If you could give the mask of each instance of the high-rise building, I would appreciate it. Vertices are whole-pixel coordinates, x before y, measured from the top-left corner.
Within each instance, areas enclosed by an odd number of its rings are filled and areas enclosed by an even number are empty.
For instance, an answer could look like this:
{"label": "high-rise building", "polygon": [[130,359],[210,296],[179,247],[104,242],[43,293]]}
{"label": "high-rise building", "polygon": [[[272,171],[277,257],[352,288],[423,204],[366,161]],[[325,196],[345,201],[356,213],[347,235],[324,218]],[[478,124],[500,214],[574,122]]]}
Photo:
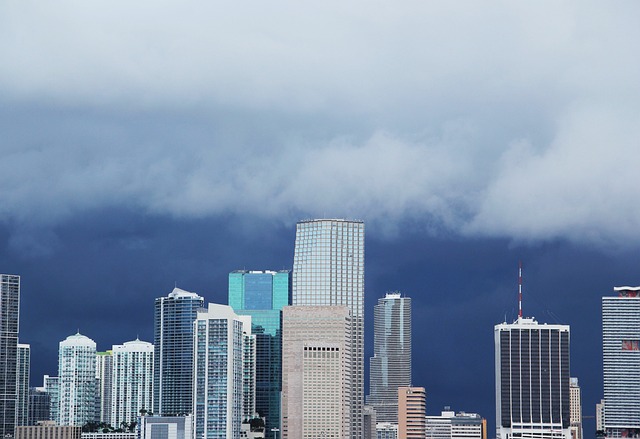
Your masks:
{"label": "high-rise building", "polygon": [[425,435],[426,396],[425,387],[416,387],[404,386],[398,388],[398,439],[423,439]]}
{"label": "high-rise building", "polygon": [[376,412],[377,423],[398,423],[398,387],[411,386],[411,298],[403,297],[398,293],[391,293],[378,300],[378,304],[374,308],[374,355],[370,360],[370,394],[367,399],[367,403],[373,406]]}
{"label": "high-rise building", "polygon": [[154,382],[153,413],[160,415],[176,415],[193,413],[193,326],[198,308],[204,307],[204,299],[195,293],[189,292],[176,288],[167,296],[155,299],[154,330]]}
{"label": "high-rise building", "polygon": [[603,373],[604,395],[604,429],[606,438],[635,437],[640,436],[640,287],[623,286],[613,288],[616,295],[602,298],[603,350]]}
{"label": "high-rise building", "polygon": [[228,439],[239,438],[243,414],[243,382],[245,365],[243,361],[245,334],[251,334],[251,316],[237,316],[229,305],[209,304],[207,309],[198,310],[195,322],[194,371],[194,423],[195,439]]}
{"label": "high-rise building", "polygon": [[248,318],[244,324],[249,326],[243,333],[243,382],[242,389],[243,393],[242,400],[242,421],[248,421],[258,417],[256,411],[256,336],[251,333],[251,323],[250,316],[243,316]]}
{"label": "high-rise building", "polygon": [[48,375],[44,375],[43,382],[43,387],[45,391],[49,396],[50,404],[50,413],[49,420],[56,422],[59,417],[60,395],[60,383],[58,377],[52,377]]}
{"label": "high-rise building", "polygon": [[43,387],[31,387],[29,390],[29,403],[28,410],[29,408],[28,425],[33,426],[40,422],[50,420],[50,396]]}
{"label": "high-rise building", "polygon": [[152,411],[154,346],[150,343],[137,339],[120,345],[113,345],[112,350],[113,354],[112,395],[111,424],[117,429],[123,422],[129,424],[136,422],[141,410]]}
{"label": "high-rise building", "polygon": [[20,277],[15,275],[0,274],[0,433],[1,437],[13,436],[16,422],[17,354],[19,323]]}
{"label": "high-rise building", "polygon": [[569,359],[570,329],[568,325],[546,324],[539,324],[532,318],[519,317],[513,324],[502,323],[495,326],[496,425],[498,439],[532,438],[541,439],[570,439]]}
{"label": "high-rise building", "polygon": [[16,403],[16,426],[28,426],[29,408],[29,389],[30,367],[30,345],[19,343],[17,353],[17,383],[16,392],[17,396]]}
{"label": "high-rise building", "polygon": [[59,359],[58,370],[59,392],[59,402],[57,423],[62,426],[81,426],[90,421],[94,421],[99,417],[96,411],[97,382],[96,375],[96,343],[91,339],[78,333],[68,337],[59,343]]}
{"label": "high-rise building", "polygon": [[570,379],[570,426],[572,439],[583,439],[582,417],[581,394],[581,390],[578,383],[578,378],[572,377]]}
{"label": "high-rise building", "polygon": [[348,381],[351,383],[351,417],[350,421],[351,437],[358,439],[363,437],[364,363],[364,223],[360,221],[349,221],[341,219],[319,219],[302,221],[297,224],[294,256],[292,304],[296,306],[347,306],[350,311],[353,325],[351,355],[352,364]]}
{"label": "high-rise building", "polygon": [[238,315],[251,315],[252,331],[256,338],[256,365],[255,409],[260,417],[265,418],[265,427],[267,431],[280,428],[280,394],[282,390],[282,350],[281,311],[283,307],[288,305],[290,301],[290,271],[254,271],[239,270],[229,273],[228,303]]}
{"label": "high-rise building", "polygon": [[282,405],[282,439],[332,438],[345,439],[353,438],[350,427],[351,415],[351,368],[352,325],[349,309],[345,306],[288,306],[283,309],[283,382]]}
{"label": "high-rise building", "polygon": [[98,395],[99,403],[99,420],[118,429],[119,425],[113,425],[112,418],[112,388],[113,366],[113,358],[112,351],[108,350],[108,351],[96,353],[96,377],[99,381]]}

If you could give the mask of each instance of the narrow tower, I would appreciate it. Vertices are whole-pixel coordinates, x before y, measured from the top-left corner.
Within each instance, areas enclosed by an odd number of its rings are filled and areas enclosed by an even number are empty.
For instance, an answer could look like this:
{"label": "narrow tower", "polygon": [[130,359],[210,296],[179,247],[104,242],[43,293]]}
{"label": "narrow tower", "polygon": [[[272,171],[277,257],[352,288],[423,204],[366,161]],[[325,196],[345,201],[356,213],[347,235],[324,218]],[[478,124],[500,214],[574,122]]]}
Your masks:
{"label": "narrow tower", "polygon": [[615,296],[602,297],[603,351],[604,416],[604,429],[606,438],[621,437],[635,437],[640,435],[640,287],[623,286],[614,288]]}
{"label": "narrow tower", "polygon": [[0,274],[0,433],[3,437],[13,436],[16,422],[17,378],[17,361],[19,318],[20,276]]}
{"label": "narrow tower", "polygon": [[411,385],[411,298],[403,297],[398,293],[388,293],[384,298],[380,298],[374,308],[374,355],[370,360],[370,394],[366,402],[375,408],[376,415],[376,422],[397,424],[398,420],[398,387],[407,387]]}

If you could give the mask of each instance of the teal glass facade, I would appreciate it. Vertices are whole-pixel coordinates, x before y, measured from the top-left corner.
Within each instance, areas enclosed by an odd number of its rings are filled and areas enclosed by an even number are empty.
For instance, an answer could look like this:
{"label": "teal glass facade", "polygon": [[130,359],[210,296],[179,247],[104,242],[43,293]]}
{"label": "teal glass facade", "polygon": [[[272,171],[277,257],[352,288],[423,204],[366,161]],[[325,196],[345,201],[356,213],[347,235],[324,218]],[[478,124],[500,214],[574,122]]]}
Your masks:
{"label": "teal glass facade", "polygon": [[280,429],[280,395],[282,388],[282,355],[281,312],[283,307],[290,304],[291,274],[289,270],[275,271],[253,271],[240,270],[229,273],[228,302],[234,312],[240,315],[250,315],[252,319],[252,333],[256,335],[256,410],[261,417],[265,417],[266,431],[276,428]]}

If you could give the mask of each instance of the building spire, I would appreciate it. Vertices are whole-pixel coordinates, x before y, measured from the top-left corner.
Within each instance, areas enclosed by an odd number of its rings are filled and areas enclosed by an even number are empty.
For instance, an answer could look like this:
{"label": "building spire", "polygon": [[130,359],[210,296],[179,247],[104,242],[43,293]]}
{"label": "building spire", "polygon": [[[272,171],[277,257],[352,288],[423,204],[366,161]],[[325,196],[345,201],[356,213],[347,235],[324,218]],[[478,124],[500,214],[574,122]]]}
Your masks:
{"label": "building spire", "polygon": [[523,316],[522,309],[522,263],[523,262],[519,261],[518,278],[518,296],[519,313],[518,315],[520,320]]}

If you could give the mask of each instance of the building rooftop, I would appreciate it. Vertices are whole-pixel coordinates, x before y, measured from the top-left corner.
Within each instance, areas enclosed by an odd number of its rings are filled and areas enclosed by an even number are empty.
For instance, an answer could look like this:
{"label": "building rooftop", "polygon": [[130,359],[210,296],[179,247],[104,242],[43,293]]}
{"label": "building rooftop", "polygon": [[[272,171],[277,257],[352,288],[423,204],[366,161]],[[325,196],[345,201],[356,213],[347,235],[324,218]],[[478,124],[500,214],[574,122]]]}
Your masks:
{"label": "building rooftop", "polygon": [[172,292],[168,295],[168,297],[173,298],[199,298],[200,296],[196,293],[186,291],[179,288],[175,287]]}
{"label": "building rooftop", "polygon": [[76,334],[68,336],[65,340],[60,342],[60,346],[89,346],[95,348],[96,344],[93,340],[77,332]]}

